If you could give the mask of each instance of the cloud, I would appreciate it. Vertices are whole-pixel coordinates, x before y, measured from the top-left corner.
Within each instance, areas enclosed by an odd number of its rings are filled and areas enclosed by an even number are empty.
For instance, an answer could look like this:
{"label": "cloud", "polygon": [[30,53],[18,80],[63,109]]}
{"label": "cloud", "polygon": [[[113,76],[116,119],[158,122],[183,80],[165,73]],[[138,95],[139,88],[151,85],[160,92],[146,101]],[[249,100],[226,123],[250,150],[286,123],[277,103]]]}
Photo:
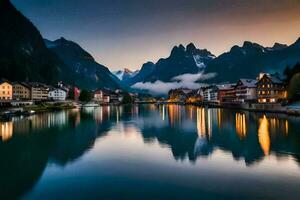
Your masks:
{"label": "cloud", "polygon": [[204,81],[215,77],[217,73],[209,73],[205,74],[203,73],[200,73],[196,74],[183,74],[172,78],[170,82],[163,82],[159,80],[156,81],[152,83],[150,82],[144,82],[146,83],[141,82],[137,83],[132,86],[132,88],[145,90],[154,95],[166,95],[171,89],[182,88],[197,89],[207,84],[196,82],[199,81]]}

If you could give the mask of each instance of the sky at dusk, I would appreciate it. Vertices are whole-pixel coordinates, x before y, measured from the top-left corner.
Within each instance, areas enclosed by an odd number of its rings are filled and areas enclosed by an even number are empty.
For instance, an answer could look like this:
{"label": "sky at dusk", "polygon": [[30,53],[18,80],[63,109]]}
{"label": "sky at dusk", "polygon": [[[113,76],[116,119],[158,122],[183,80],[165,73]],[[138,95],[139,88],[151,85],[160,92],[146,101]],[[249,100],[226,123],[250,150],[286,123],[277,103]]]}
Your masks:
{"label": "sky at dusk", "polygon": [[132,69],[139,69],[143,63],[150,61],[156,62],[159,58],[168,56],[172,47],[181,43],[185,45],[192,42],[199,48],[205,48],[217,55],[229,50],[235,44],[241,45],[246,40],[256,42],[266,46],[271,46],[276,42],[291,44],[300,37],[300,0],[12,0],[13,4],[27,17],[35,24],[45,38],[53,40],[63,37],[76,42],[93,55],[98,62],[107,66],[112,71],[126,67]]}

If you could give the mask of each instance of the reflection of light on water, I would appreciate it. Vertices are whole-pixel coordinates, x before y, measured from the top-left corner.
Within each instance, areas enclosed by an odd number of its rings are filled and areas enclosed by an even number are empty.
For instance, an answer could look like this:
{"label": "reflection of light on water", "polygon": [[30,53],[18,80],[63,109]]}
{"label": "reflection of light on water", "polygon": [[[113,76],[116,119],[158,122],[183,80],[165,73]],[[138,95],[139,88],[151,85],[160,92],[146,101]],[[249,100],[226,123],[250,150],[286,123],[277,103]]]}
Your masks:
{"label": "reflection of light on water", "polygon": [[205,121],[205,109],[203,108],[197,108],[197,130],[199,138],[201,138],[205,137],[206,130]]}
{"label": "reflection of light on water", "polygon": [[269,127],[269,123],[265,115],[264,116],[263,118],[259,120],[259,124],[258,135],[260,145],[265,155],[269,155],[270,147],[270,138]]}
{"label": "reflection of light on water", "polygon": [[220,130],[221,126],[221,109],[220,108],[218,109],[217,110],[218,123],[218,127]]}
{"label": "reflection of light on water", "polygon": [[288,120],[285,120],[285,134],[288,135],[289,128],[288,124]]}
{"label": "reflection of light on water", "polygon": [[94,117],[97,123],[101,123],[103,120],[103,108],[101,107],[99,107],[95,109]]}
{"label": "reflection of light on water", "polygon": [[193,115],[194,113],[193,112],[194,110],[192,106],[187,106],[186,109],[187,107],[187,112],[190,120],[191,119],[192,120],[193,119]]}
{"label": "reflection of light on water", "polygon": [[208,125],[208,133],[210,139],[212,132],[212,116],[211,118],[212,114],[212,109],[209,109],[208,112],[208,121],[207,119]]}
{"label": "reflection of light on water", "polygon": [[269,127],[270,131],[271,134],[275,134],[282,133],[286,135],[288,135],[288,120],[286,120],[275,118],[269,118],[270,123]]}
{"label": "reflection of light on water", "polygon": [[180,124],[180,116],[181,118],[180,107],[177,105],[169,105],[168,108],[168,114],[171,127],[172,126],[176,124],[176,125],[179,124]]}
{"label": "reflection of light on water", "polygon": [[116,108],[116,123],[119,123],[119,108]]}
{"label": "reflection of light on water", "polygon": [[163,105],[162,108],[162,120],[165,120],[165,105]]}
{"label": "reflection of light on water", "polygon": [[244,138],[245,137],[247,133],[246,126],[246,119],[245,114],[241,113],[236,113],[236,131],[238,135],[240,138]]}
{"label": "reflection of light on water", "polygon": [[0,136],[2,137],[2,141],[6,141],[10,139],[12,137],[13,133],[13,122],[11,121],[9,122],[0,122]]}

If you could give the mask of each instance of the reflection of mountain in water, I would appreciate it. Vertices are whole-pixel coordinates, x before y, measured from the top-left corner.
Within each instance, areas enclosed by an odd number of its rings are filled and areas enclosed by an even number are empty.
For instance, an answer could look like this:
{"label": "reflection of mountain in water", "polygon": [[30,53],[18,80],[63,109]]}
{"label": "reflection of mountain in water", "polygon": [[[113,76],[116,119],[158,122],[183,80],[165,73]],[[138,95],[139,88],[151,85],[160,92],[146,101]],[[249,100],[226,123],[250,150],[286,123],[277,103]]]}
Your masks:
{"label": "reflection of mountain in water", "polygon": [[[0,199],[16,199],[32,188],[42,174],[48,162],[53,162],[60,165],[64,165],[75,160],[81,156],[92,147],[97,137],[104,135],[111,126],[111,120],[106,120],[102,123],[94,121],[93,116],[75,111],[63,112],[37,115],[27,119],[14,119],[14,123],[13,127],[14,133],[10,139],[0,143],[0,194]],[[104,120],[107,116],[103,113]]]}
{"label": "reflection of mountain in water", "polygon": [[105,136],[116,124],[121,123],[129,131],[126,127],[134,126],[140,130],[145,143],[151,143],[156,140],[164,147],[170,148],[175,160],[189,159],[193,163],[200,157],[206,158],[214,153],[218,149],[231,153],[235,160],[244,160],[247,165],[258,162],[270,154],[280,157],[293,156],[298,163],[300,163],[300,136],[297,132],[300,125],[298,118],[288,118],[278,115],[266,115],[243,112],[236,112],[218,109],[209,109],[185,106],[185,107],[173,105],[167,106],[160,106],[148,105],[146,106],[102,107],[96,109],[74,110],[36,115],[29,118],[14,118],[12,122],[0,122],[2,142],[0,140],[0,199],[11,199],[18,198],[32,188],[40,177],[49,162],[64,166],[77,160],[92,148],[97,138]]}
{"label": "reflection of mountain in water", "polygon": [[145,114],[136,119],[136,124],[141,130],[143,136],[146,142],[150,142],[156,139],[162,144],[169,146],[175,159],[185,159],[187,156],[190,161],[194,161],[199,157],[211,155],[217,149],[230,152],[235,160],[243,159],[247,165],[249,165],[263,159],[266,155],[273,154],[279,157],[288,154],[292,155],[299,161],[300,145],[300,137],[296,131],[292,131],[293,127],[297,127],[298,120],[289,120],[283,117],[270,115],[266,116],[247,112],[243,113],[239,113],[218,109],[209,109],[171,105],[158,107],[160,118],[158,121],[157,113]]}

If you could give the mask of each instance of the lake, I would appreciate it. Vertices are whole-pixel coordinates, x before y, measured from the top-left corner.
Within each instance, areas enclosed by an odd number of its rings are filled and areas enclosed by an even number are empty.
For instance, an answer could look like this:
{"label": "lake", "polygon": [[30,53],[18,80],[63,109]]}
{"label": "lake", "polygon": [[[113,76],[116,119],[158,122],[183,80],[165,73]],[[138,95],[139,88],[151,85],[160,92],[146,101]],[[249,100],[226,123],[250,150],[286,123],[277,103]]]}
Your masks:
{"label": "lake", "polygon": [[300,118],[277,114],[255,113],[222,109],[211,109],[189,106],[167,105],[141,105],[139,106],[110,106],[95,108],[77,109],[58,112],[44,113],[28,117],[18,117],[6,122],[0,122],[0,199],[163,199],[299,199],[300,195]]}

